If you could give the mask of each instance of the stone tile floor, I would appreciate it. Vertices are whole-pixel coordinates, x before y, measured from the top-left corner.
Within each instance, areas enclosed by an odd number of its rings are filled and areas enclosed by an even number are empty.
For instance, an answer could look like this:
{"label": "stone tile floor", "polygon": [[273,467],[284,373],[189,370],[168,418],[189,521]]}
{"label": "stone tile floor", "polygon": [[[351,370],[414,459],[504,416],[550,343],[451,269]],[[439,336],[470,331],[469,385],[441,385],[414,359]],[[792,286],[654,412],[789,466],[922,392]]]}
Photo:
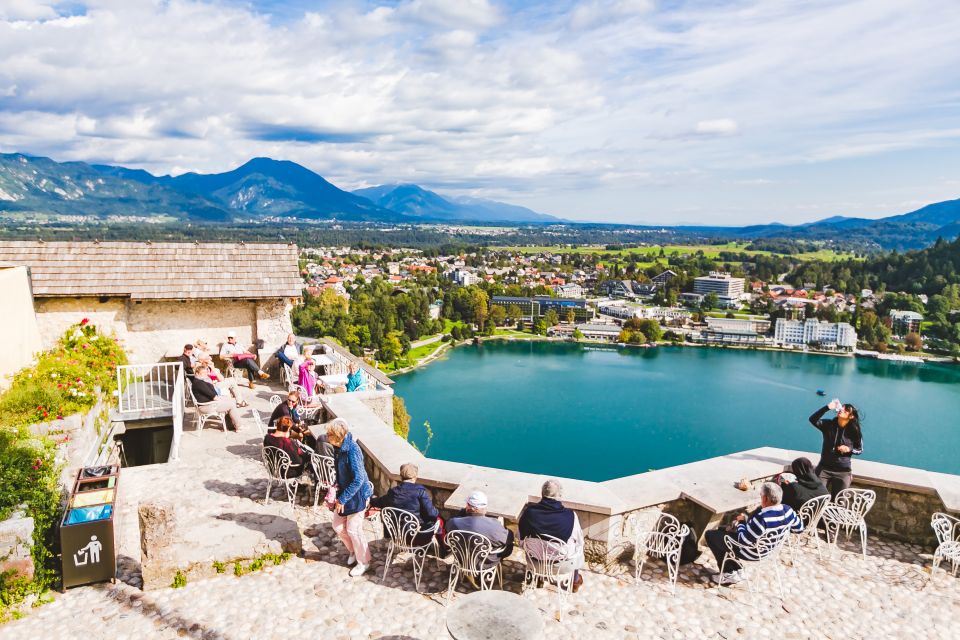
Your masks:
{"label": "stone tile floor", "polygon": [[[238,578],[229,574],[190,583],[179,589],[140,590],[136,561],[129,558],[120,571],[122,582],[75,588],[0,629],[3,639],[197,638],[222,639],[273,638],[446,638],[444,619],[448,568],[429,559],[419,593],[415,593],[411,563],[403,556],[383,581],[384,540],[373,542],[373,570],[359,579],[347,576],[346,554],[331,531],[329,511],[300,506],[295,510],[282,501],[262,506],[265,476],[257,477],[250,446],[236,446],[255,437],[252,425],[238,435],[206,432],[193,442],[228,455],[213,456],[233,464],[183,467],[193,474],[204,468],[209,479],[193,478],[194,485],[207,487],[210,493],[184,507],[197,512],[224,505],[259,513],[268,508],[281,518],[295,520],[302,534],[303,556]],[[813,549],[802,549],[792,567],[784,557],[781,565],[787,597],[781,602],[772,576],[758,576],[756,595],[743,583],[720,594],[709,578],[716,566],[707,550],[695,564],[683,567],[675,596],[671,595],[663,566],[655,561],[647,564],[641,584],[634,584],[632,565],[615,564],[586,571],[584,588],[568,600],[562,622],[558,621],[555,591],[540,588],[526,595],[543,616],[546,638],[638,639],[643,638],[955,638],[960,624],[960,580],[941,570],[933,582],[929,581],[930,551],[906,544],[872,540],[865,560],[850,545],[821,562]],[[518,552],[505,565],[504,588],[519,593],[523,562]],[[178,484],[172,482],[160,488],[175,498]],[[371,533],[380,528],[368,522]]]}

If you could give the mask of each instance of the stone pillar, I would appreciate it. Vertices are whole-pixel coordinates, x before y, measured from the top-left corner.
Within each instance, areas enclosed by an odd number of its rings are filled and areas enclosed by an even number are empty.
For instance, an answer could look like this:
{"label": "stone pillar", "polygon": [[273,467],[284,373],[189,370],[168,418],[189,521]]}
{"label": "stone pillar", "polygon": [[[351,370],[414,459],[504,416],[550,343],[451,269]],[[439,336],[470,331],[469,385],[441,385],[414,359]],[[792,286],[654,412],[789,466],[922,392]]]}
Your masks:
{"label": "stone pillar", "polygon": [[141,550],[141,568],[144,590],[169,587],[177,567],[173,547],[176,537],[176,506],[171,502],[154,501],[140,504],[138,508]]}
{"label": "stone pillar", "polygon": [[275,352],[285,343],[288,334],[292,332],[292,326],[290,318],[291,305],[288,299],[269,299],[256,301],[256,324],[255,341],[262,341],[262,346],[257,354],[260,362],[265,368],[274,364],[270,362]]}

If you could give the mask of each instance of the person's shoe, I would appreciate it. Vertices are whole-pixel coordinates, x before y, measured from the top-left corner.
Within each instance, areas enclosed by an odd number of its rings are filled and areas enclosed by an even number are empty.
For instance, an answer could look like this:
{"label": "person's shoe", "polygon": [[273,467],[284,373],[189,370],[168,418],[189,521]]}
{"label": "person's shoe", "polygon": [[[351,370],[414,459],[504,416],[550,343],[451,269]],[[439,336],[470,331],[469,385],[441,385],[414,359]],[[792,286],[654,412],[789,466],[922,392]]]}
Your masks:
{"label": "person's shoe", "polygon": [[583,584],[582,574],[578,574],[572,585],[572,592],[577,593]]}
{"label": "person's shoe", "polygon": [[269,374],[261,370],[259,373],[259,377],[262,379],[267,379],[270,377]]}
{"label": "person's shoe", "polygon": [[713,581],[718,584],[737,584],[743,580],[743,574],[742,570],[737,570],[722,574],[718,573],[712,576]]}
{"label": "person's shoe", "polygon": [[357,560],[355,555],[354,554],[350,554],[347,559],[346,563],[348,567],[351,567],[357,563]]}
{"label": "person's shoe", "polygon": [[253,381],[249,381],[248,384],[248,388],[252,390],[255,389],[255,384]]}
{"label": "person's shoe", "polygon": [[349,574],[352,577],[358,577],[363,575],[368,569],[370,565],[363,564],[358,562],[350,571]]}

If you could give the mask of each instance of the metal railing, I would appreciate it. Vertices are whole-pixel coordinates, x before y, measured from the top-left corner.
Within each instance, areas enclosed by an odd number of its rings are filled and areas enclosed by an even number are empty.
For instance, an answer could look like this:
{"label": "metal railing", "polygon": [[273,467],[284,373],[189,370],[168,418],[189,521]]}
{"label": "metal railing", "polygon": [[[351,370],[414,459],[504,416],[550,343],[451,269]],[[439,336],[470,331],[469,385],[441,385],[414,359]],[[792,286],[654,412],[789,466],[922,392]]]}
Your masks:
{"label": "metal railing", "polygon": [[[183,404],[182,371],[182,363],[178,362],[165,363],[125,365],[117,367],[118,409],[120,414],[131,413],[172,411],[175,403]],[[181,381],[179,397],[176,393],[178,377]]]}

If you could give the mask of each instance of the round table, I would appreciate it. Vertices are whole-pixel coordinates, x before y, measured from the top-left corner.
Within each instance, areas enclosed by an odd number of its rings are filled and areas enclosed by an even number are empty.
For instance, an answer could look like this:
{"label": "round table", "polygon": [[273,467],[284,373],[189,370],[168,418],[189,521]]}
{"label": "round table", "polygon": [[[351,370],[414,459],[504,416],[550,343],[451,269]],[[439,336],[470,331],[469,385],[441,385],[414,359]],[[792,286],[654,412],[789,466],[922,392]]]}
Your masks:
{"label": "round table", "polygon": [[542,637],[543,623],[538,611],[529,601],[514,593],[498,590],[475,592],[457,597],[453,604],[449,607],[446,617],[447,630],[455,640],[535,640]]}

